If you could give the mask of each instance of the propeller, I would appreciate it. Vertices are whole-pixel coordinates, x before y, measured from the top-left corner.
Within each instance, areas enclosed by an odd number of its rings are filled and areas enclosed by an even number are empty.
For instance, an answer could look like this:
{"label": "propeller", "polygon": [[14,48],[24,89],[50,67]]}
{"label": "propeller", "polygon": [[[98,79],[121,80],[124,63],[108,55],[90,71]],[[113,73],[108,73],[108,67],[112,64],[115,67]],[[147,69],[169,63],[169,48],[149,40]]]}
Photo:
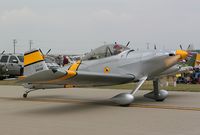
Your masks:
{"label": "propeller", "polygon": [[190,43],[187,48],[187,50],[189,50],[191,46]]}
{"label": "propeller", "polygon": [[43,56],[47,55],[50,53],[51,49],[48,50],[45,55],[44,54],[42,50],[40,49],[39,49],[41,52]]}
{"label": "propeller", "polygon": [[[186,51],[194,50],[193,45],[191,44],[189,44],[186,50],[188,50]],[[181,50],[184,50],[181,44],[179,46]]]}
{"label": "propeller", "polygon": [[5,53],[5,49],[1,54],[1,55]]}
{"label": "propeller", "polygon": [[47,55],[50,53],[51,49],[49,49],[46,54]]}
{"label": "propeller", "polygon": [[44,54],[42,50],[40,49],[39,49],[43,56],[44,56]]}
{"label": "propeller", "polygon": [[128,47],[130,43],[130,41],[128,41],[128,44],[127,42],[126,47]]}
{"label": "propeller", "polygon": [[154,50],[157,50],[157,47],[155,43],[154,46]]}
{"label": "propeller", "polygon": [[[186,58],[184,60],[186,61],[182,61],[183,63],[189,61],[187,60],[191,60],[190,59],[193,55],[192,50],[194,50],[192,43],[191,45],[190,43],[185,51],[187,51],[188,54]],[[181,44],[179,45],[181,50],[184,50]]]}
{"label": "propeller", "polygon": [[183,49],[183,48],[181,44],[179,46],[182,51]]}

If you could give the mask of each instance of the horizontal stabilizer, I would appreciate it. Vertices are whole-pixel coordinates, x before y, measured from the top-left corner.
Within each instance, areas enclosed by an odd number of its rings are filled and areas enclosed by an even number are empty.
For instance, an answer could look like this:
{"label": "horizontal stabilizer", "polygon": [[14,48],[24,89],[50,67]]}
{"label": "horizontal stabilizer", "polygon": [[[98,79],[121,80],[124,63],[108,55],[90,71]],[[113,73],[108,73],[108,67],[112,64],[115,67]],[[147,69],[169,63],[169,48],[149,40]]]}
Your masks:
{"label": "horizontal stabilizer", "polygon": [[67,73],[66,71],[62,70],[45,70],[40,72],[39,72],[26,77],[21,77],[18,82],[19,83],[40,83],[52,80],[57,79],[66,75]]}

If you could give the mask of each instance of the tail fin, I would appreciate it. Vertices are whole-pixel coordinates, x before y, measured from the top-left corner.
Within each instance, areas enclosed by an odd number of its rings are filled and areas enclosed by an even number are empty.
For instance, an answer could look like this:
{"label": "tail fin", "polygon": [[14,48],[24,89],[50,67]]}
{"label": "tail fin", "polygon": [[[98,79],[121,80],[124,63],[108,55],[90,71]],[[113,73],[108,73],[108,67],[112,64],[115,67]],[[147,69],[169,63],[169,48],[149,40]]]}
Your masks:
{"label": "tail fin", "polygon": [[39,72],[44,70],[48,70],[48,68],[44,60],[44,57],[40,49],[33,49],[33,50],[26,52],[25,51],[24,58],[24,76],[29,76],[37,72]]}

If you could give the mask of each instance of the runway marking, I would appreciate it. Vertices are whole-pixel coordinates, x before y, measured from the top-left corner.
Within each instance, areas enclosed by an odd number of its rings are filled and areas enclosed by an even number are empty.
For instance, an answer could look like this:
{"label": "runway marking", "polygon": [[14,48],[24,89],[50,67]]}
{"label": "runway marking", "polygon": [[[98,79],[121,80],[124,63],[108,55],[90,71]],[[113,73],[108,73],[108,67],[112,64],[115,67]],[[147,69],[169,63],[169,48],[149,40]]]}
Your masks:
{"label": "runway marking", "polygon": [[[86,100],[82,99],[84,100],[74,99],[58,99],[42,98],[29,98],[25,99],[21,98],[5,97],[0,97],[1,100],[6,100],[23,101],[29,101],[38,102],[55,103],[69,103],[82,104],[89,103],[99,105],[109,105],[109,103],[113,103],[109,101],[102,103],[94,100]],[[145,108],[160,109],[175,110],[192,111],[200,111],[200,108],[198,107],[187,107],[179,106],[167,105],[163,105],[147,104],[134,103],[129,106],[129,107],[138,108]],[[103,100],[101,101],[103,102]]]}

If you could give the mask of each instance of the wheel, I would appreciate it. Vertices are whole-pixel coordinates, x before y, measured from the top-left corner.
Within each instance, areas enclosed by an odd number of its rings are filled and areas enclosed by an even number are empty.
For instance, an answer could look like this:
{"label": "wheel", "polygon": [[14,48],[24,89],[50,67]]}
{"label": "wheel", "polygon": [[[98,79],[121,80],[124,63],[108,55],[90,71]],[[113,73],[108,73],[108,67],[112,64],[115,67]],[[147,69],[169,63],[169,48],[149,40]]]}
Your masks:
{"label": "wheel", "polygon": [[23,94],[23,98],[27,98],[27,95],[29,94],[25,93]]}
{"label": "wheel", "polygon": [[162,98],[164,99],[155,99],[155,101],[160,102],[162,102],[166,99]]}
{"label": "wheel", "polygon": [[125,107],[129,107],[130,105],[131,104],[126,104],[124,105],[120,105],[118,106]]}
{"label": "wheel", "polygon": [[4,76],[0,76],[0,80],[3,80],[7,78]]}

